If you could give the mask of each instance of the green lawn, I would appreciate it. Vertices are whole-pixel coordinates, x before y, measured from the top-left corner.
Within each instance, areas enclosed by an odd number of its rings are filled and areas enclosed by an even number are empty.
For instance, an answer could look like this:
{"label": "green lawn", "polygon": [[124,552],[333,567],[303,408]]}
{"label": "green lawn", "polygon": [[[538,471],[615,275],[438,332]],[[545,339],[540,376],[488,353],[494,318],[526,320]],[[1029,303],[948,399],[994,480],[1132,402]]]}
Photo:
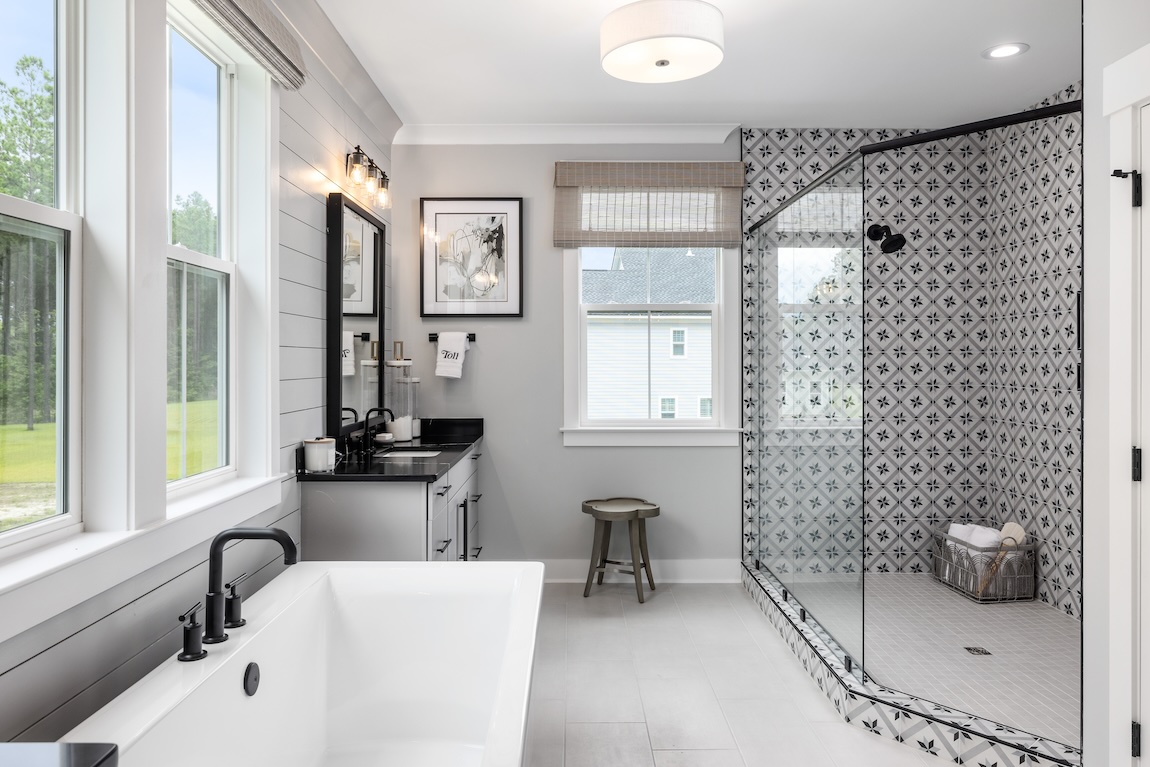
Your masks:
{"label": "green lawn", "polygon": [[[201,401],[187,403],[187,470],[185,476],[190,476],[218,467],[220,462],[218,446],[219,422],[218,401]],[[181,478],[179,446],[180,410],[178,405],[169,404],[167,416],[167,476],[169,480]]]}
{"label": "green lawn", "polygon": [[[0,531],[31,523],[56,513],[56,424],[44,423],[30,431],[22,424],[0,425]],[[187,477],[217,467],[220,460],[217,441],[219,415],[217,401],[188,402],[187,417]],[[167,416],[167,476],[168,480],[180,478],[179,432],[180,412],[178,405],[169,405]]]}

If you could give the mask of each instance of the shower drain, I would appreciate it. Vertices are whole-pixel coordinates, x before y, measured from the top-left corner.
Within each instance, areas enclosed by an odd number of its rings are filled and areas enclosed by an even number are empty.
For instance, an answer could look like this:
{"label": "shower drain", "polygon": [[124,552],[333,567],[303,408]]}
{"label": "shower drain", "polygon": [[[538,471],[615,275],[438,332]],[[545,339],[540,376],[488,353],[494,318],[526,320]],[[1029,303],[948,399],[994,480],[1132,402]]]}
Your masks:
{"label": "shower drain", "polygon": [[980,647],[974,647],[968,646],[963,648],[969,653],[973,655],[980,656],[989,656],[993,654],[984,648]]}

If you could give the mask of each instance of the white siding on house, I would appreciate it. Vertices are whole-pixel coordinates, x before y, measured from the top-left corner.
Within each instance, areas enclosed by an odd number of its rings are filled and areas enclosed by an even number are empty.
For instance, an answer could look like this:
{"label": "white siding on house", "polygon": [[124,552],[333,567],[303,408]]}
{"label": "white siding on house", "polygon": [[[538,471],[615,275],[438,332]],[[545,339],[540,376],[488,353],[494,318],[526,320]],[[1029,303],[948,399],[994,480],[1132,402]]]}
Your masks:
{"label": "white siding on house", "polygon": [[[712,396],[712,371],[711,318],[704,315],[671,315],[663,313],[654,315],[594,313],[587,318],[587,419],[657,419],[661,417],[660,399],[670,397],[676,398],[676,419],[699,418],[698,403],[700,398]],[[672,356],[672,329],[687,330],[688,352],[685,357]]]}

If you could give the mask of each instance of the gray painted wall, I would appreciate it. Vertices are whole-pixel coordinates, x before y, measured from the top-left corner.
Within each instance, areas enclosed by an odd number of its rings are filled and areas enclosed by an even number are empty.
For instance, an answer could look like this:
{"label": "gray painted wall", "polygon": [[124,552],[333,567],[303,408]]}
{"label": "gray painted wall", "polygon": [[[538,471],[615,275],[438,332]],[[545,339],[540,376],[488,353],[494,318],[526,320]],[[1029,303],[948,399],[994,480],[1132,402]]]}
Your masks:
{"label": "gray painted wall", "polygon": [[[279,281],[280,303],[280,430],[281,470],[288,473],[281,486],[281,501],[277,507],[253,515],[246,525],[283,527],[298,541],[300,537],[300,494],[294,475],[294,450],[302,438],[323,433],[324,398],[323,367],[325,195],[341,182],[345,153],[358,143],[386,170],[389,166],[390,144],[308,46],[303,46],[310,78],[299,92],[281,94],[279,122],[280,146]],[[175,616],[202,597],[207,585],[206,560],[209,541],[189,541],[188,551],[0,645],[0,740],[55,740],[180,649],[181,633]],[[245,585],[245,593],[255,592],[284,568],[275,544],[245,541],[233,545],[225,556],[226,576],[233,577],[245,571],[256,574]]]}
{"label": "gray painted wall", "polygon": [[[554,162],[561,160],[738,160],[738,135],[733,135],[724,145],[706,147],[652,146],[395,146],[393,155],[395,200],[394,337],[404,341],[422,381],[422,412],[438,416],[484,416],[485,440],[480,489],[484,495],[484,539],[493,558],[559,560],[588,561],[592,528],[580,509],[581,500],[608,495],[639,495],[661,504],[664,514],[647,527],[657,580],[660,560],[726,559],[734,563],[739,555],[740,516],[739,449],[735,447],[618,448],[564,447],[560,431],[563,421],[563,300],[562,251],[552,245]],[[419,317],[419,197],[522,196],[524,200],[524,317],[520,319],[440,319]],[[466,357],[462,379],[435,378],[429,333],[449,330],[475,332],[477,337]],[[547,577],[560,576],[562,567],[553,567]],[[738,578],[734,565],[729,577]]]}

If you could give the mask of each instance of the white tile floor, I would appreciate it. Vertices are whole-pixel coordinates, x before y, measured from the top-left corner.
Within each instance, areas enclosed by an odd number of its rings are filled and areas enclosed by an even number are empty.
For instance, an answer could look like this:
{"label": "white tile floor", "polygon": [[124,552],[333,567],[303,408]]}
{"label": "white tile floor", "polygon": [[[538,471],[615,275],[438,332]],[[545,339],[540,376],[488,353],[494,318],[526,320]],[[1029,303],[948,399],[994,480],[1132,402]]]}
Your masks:
{"label": "white tile floor", "polygon": [[738,584],[709,585],[663,584],[639,605],[631,585],[615,584],[594,587],[590,598],[582,598],[582,584],[549,584],[544,588],[525,757],[526,767],[750,767],[786,765],[809,767],[937,767],[950,763],[844,723],[755,604]]}

